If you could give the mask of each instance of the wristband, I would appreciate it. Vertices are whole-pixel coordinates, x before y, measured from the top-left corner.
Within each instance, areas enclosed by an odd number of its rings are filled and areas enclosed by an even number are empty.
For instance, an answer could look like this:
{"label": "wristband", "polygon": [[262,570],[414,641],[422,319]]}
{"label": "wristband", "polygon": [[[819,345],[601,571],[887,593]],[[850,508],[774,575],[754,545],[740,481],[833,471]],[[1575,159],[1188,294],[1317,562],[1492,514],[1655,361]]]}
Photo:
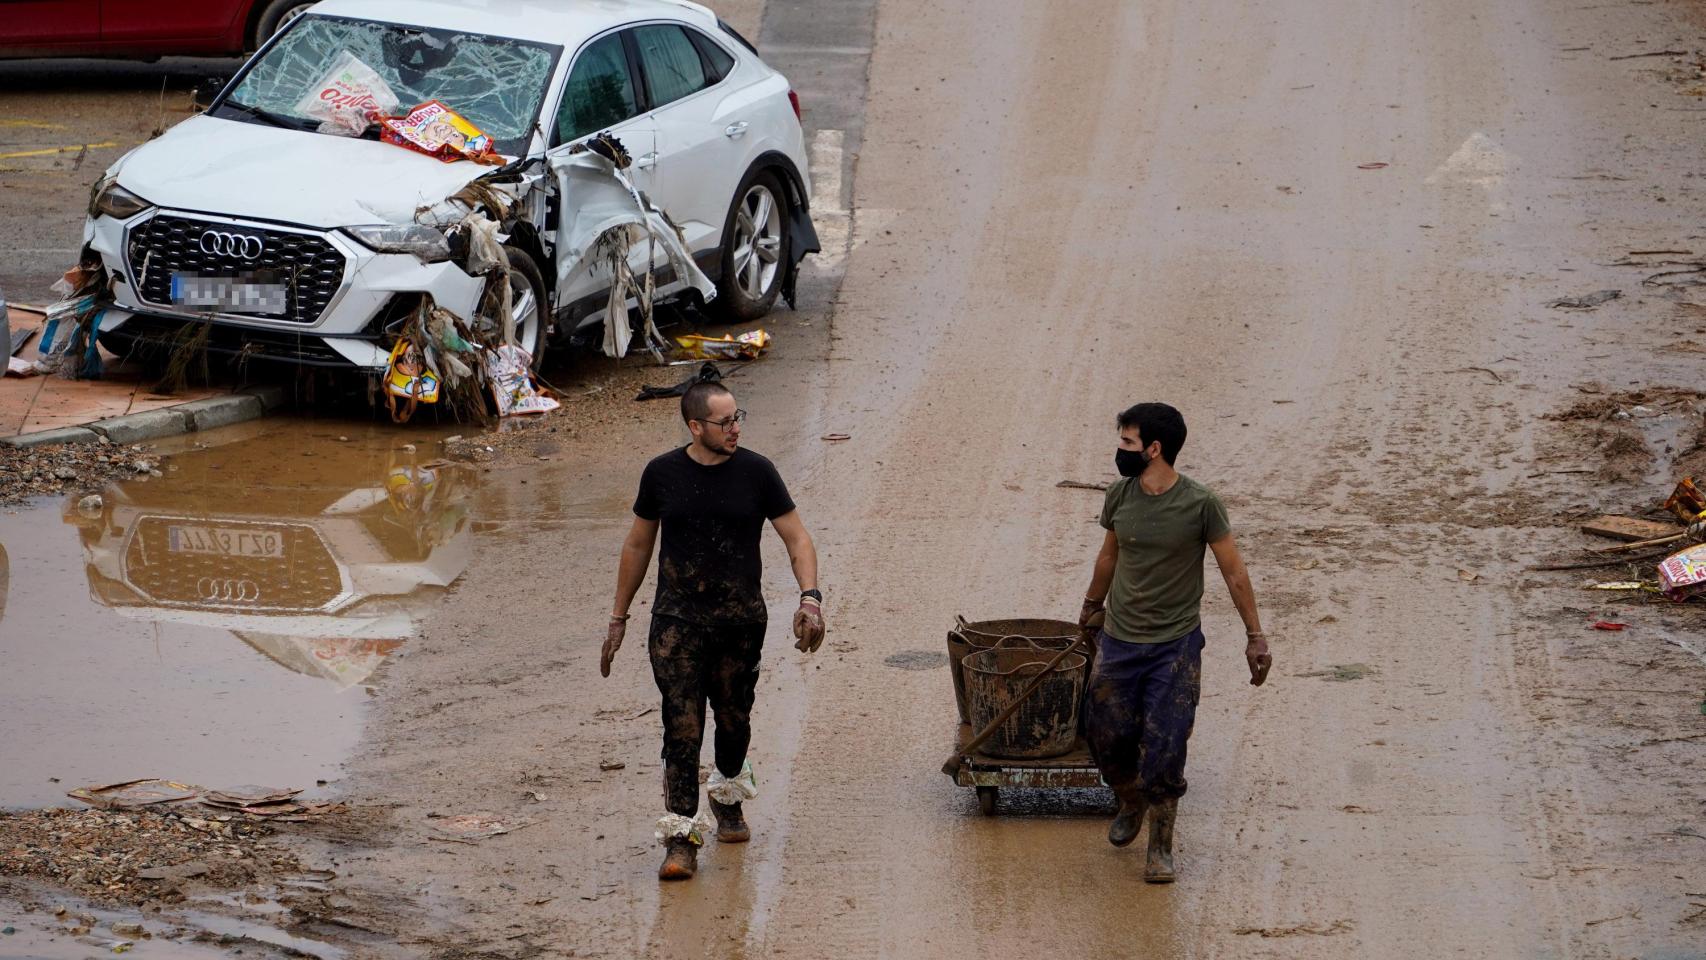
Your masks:
{"label": "wristband", "polygon": [[613,613],[611,616],[611,622],[616,622],[627,623],[631,618],[631,614],[626,614],[618,615]]}
{"label": "wristband", "polygon": [[817,588],[801,591],[800,597],[802,601],[809,599],[815,601],[821,606],[823,599],[821,592]]}

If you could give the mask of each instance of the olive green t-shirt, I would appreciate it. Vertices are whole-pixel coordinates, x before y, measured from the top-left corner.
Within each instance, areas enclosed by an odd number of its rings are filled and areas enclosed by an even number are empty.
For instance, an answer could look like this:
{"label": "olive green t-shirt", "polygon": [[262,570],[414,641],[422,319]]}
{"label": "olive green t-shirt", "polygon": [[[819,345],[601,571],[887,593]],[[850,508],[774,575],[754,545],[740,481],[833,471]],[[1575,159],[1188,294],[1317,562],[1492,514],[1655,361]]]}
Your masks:
{"label": "olive green t-shirt", "polygon": [[1232,532],[1225,507],[1210,489],[1182,474],[1166,493],[1151,496],[1143,491],[1135,478],[1121,478],[1108,488],[1100,523],[1117,536],[1119,552],[1107,605],[1105,629],[1115,639],[1136,643],[1160,643],[1175,640],[1193,631],[1200,623],[1200,603],[1204,588],[1204,561],[1207,544]]}

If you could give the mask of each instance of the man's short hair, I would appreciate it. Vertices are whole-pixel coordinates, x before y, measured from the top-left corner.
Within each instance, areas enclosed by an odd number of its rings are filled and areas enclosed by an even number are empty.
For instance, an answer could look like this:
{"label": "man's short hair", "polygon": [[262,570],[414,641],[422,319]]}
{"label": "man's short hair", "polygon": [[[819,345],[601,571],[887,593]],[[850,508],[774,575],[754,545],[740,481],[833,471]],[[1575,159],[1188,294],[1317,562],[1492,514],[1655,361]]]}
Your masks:
{"label": "man's short hair", "polygon": [[1122,430],[1135,426],[1145,447],[1152,442],[1160,442],[1162,450],[1162,455],[1169,465],[1173,464],[1186,439],[1187,431],[1184,419],[1178,410],[1165,403],[1152,402],[1133,405],[1118,415],[1118,427]]}
{"label": "man's short hair", "polygon": [[730,391],[720,383],[712,382],[699,382],[692,385],[683,395],[681,401],[681,413],[684,421],[705,420],[710,413],[710,401],[712,397],[720,395],[731,395]]}

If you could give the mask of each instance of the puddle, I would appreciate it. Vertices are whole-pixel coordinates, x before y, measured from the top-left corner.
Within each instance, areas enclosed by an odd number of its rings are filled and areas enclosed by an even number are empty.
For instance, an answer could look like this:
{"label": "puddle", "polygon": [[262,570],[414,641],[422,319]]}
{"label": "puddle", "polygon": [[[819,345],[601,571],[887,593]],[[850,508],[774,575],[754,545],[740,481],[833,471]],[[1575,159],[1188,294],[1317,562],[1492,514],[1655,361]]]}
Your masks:
{"label": "puddle", "polygon": [[[0,934],[0,957],[27,957],[35,960],[86,960],[91,957],[121,953],[132,957],[165,960],[214,960],[240,954],[261,958],[293,956],[340,960],[347,955],[343,949],[239,916],[182,909],[144,915],[134,911],[113,911],[70,899],[52,904],[68,911],[56,919],[47,909],[25,912],[0,904],[0,929],[12,932]],[[270,899],[230,897],[201,898],[228,906],[242,915],[283,916],[287,909]],[[218,946],[203,941],[221,938],[226,941]]]}
{"label": "puddle", "polygon": [[251,782],[306,787],[334,779],[356,742],[375,671],[405,646],[469,563],[473,548],[468,513],[478,472],[400,449],[412,438],[423,451],[438,448],[430,440],[359,425],[295,423],[172,455],[165,478],[109,485],[99,509],[80,511],[76,498],[42,502],[0,517],[0,544],[9,561],[9,583],[0,582],[0,728],[7,732],[6,762],[0,766],[0,808],[71,805],[64,791],[88,784],[157,776],[216,788]]}

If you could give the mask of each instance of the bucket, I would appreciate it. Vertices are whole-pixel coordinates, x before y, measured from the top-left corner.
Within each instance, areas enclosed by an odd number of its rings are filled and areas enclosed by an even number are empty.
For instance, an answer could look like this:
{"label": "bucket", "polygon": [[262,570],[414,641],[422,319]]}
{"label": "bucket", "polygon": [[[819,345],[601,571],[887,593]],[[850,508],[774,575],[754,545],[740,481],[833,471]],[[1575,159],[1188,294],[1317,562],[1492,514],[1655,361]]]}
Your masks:
{"label": "bucket", "polygon": [[[1039,685],[981,747],[981,752],[992,757],[1015,759],[1041,759],[1063,755],[1073,748],[1078,734],[1082,681],[1088,659],[1073,652],[1056,663]],[[983,730],[1022,693],[1060,651],[1005,640],[1001,645],[968,654],[962,661],[969,719],[974,730]]]}
{"label": "bucket", "polygon": [[[962,665],[963,658],[972,653],[992,647],[1009,638],[1028,640],[1037,647],[1057,651],[1071,645],[1079,636],[1079,627],[1071,621],[1037,618],[1020,618],[969,622],[962,616],[957,619],[956,627],[948,632],[947,639],[950,673],[961,723],[970,723]],[[1088,678],[1088,665],[1085,666],[1085,682]]]}

